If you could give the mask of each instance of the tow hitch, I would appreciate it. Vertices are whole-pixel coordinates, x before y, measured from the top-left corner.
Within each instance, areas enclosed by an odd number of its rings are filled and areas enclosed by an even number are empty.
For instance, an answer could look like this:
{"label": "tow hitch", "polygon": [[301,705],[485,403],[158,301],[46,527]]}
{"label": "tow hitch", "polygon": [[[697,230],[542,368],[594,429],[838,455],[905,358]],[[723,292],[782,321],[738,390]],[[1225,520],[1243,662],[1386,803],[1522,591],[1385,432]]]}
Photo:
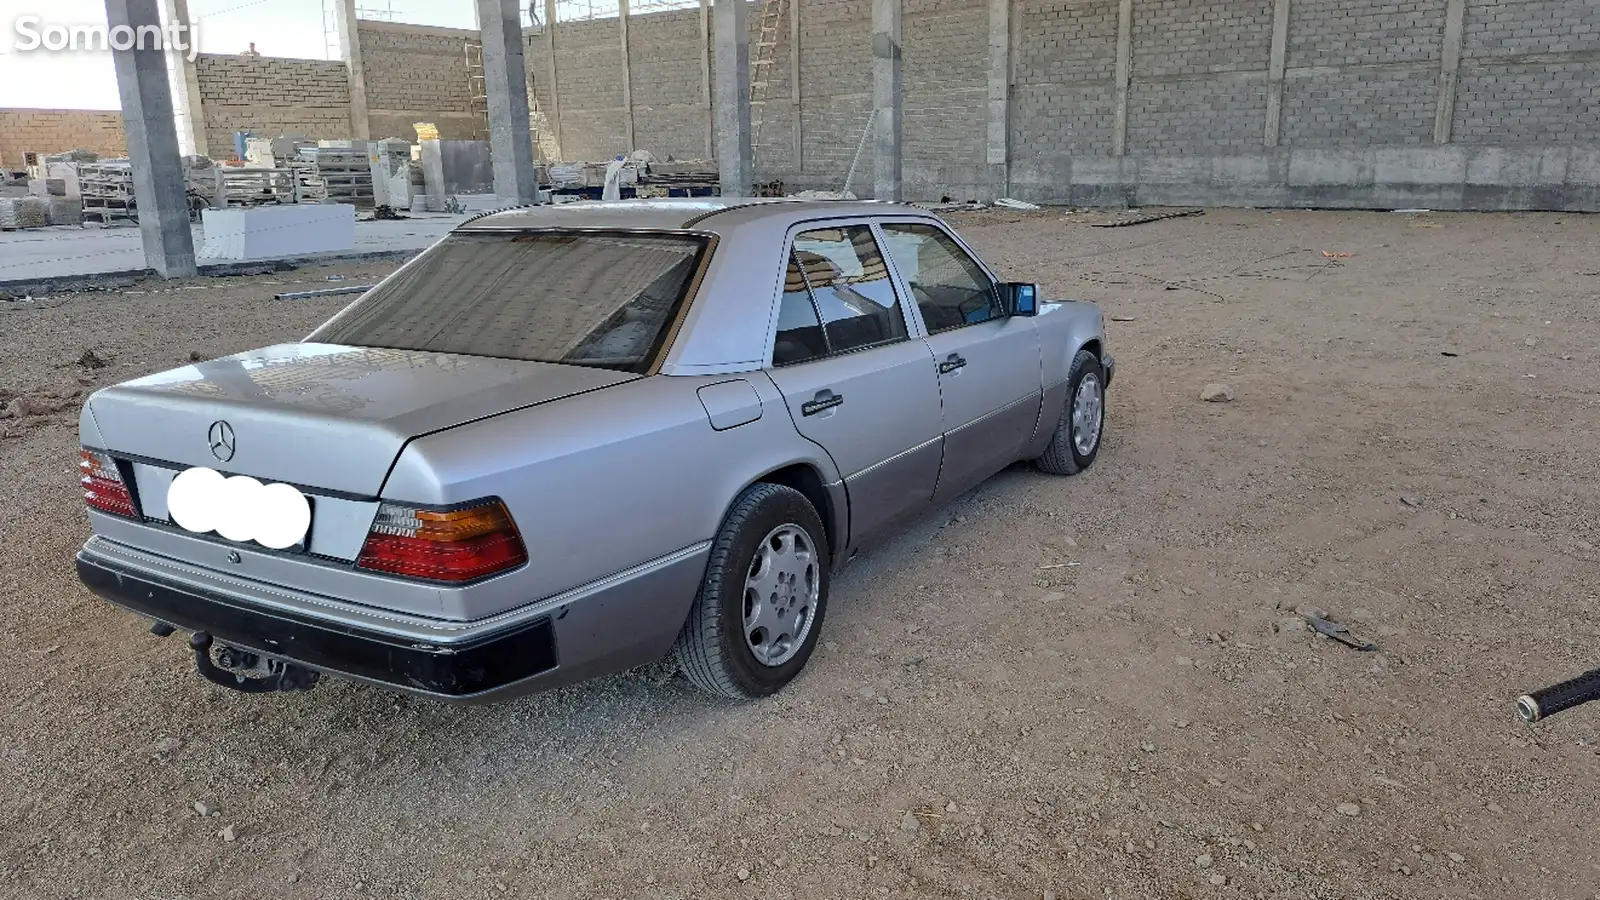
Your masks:
{"label": "tow hitch", "polygon": [[[255,652],[226,645],[216,645],[214,661],[212,653],[215,640],[208,632],[198,631],[192,634],[189,643],[194,654],[197,671],[208,680],[220,686],[246,693],[267,693],[279,691],[308,691],[317,684],[320,672],[264,656]],[[150,628],[152,633],[164,637],[176,630],[167,623],[158,622]]]}

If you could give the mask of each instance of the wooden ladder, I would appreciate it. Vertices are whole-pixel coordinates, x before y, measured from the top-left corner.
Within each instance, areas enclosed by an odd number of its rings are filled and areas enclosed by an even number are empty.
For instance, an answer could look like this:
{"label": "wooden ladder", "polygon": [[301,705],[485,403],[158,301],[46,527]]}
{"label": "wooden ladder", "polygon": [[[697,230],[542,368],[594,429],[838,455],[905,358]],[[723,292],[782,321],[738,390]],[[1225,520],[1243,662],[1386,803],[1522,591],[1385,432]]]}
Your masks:
{"label": "wooden ladder", "polygon": [[489,131],[487,93],[482,39],[469,38],[464,41],[465,57],[465,66],[468,78],[469,96],[470,107],[475,116],[480,117],[481,127],[478,122],[474,122],[474,138],[488,139]]}
{"label": "wooden ladder", "polygon": [[750,67],[751,77],[750,94],[752,155],[757,154],[758,150],[773,67],[775,60],[779,29],[790,0],[764,0],[760,14],[756,51]]}

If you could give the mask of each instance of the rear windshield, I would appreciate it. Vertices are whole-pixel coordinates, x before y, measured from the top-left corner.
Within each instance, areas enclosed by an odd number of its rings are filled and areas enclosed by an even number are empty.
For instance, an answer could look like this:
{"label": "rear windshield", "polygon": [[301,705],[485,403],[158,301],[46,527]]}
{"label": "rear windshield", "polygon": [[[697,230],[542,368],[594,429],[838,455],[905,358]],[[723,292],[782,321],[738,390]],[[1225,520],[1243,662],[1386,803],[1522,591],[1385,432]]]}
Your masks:
{"label": "rear windshield", "polygon": [[459,233],[450,236],[310,335],[308,341],[582,365],[643,373],[665,340],[707,245],[698,236],[609,232],[526,232],[522,233]]}

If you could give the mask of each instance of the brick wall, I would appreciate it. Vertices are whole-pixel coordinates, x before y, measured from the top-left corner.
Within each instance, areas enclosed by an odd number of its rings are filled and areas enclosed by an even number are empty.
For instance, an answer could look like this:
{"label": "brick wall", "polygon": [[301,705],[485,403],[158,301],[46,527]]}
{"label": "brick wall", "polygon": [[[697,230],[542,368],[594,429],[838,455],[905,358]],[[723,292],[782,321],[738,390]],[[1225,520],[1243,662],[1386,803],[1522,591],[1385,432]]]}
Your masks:
{"label": "brick wall", "polygon": [[[696,9],[630,17],[629,47],[636,145],[664,159],[669,156],[681,159],[705,157],[705,114],[700,56],[701,36],[700,12]],[[780,123],[774,116],[763,129],[764,136],[779,134],[787,141],[789,131],[786,119]],[[787,80],[787,62],[783,74]]]}
{"label": "brick wall", "polygon": [[[627,147],[624,128],[620,31],[617,18],[564,22],[558,25],[556,50],[557,84],[563,141],[562,152],[567,159],[606,160],[636,148]],[[682,54],[682,77],[689,77],[687,65],[694,48],[689,45]],[[693,79],[699,81],[698,57],[694,57]]]}
{"label": "brick wall", "polygon": [[[871,21],[870,0],[807,0],[798,4],[801,39],[801,72],[803,172],[788,179],[812,187],[838,189],[843,183],[872,108]],[[870,137],[851,189],[860,192],[872,184],[872,158]]]}
{"label": "brick wall", "polygon": [[474,112],[466,55],[466,40],[478,38],[477,33],[467,30],[414,26],[362,20],[358,24],[369,113],[369,133],[373,139],[396,138],[416,140],[415,122],[433,122],[444,140],[487,139],[487,118]]}
{"label": "brick wall", "polygon": [[57,153],[75,149],[87,149],[108,157],[125,156],[126,147],[120,111],[59,110],[51,109],[0,109],[0,165],[21,169],[25,152]]}
{"label": "brick wall", "polygon": [[249,131],[259,137],[273,137],[287,133],[297,133],[313,139],[350,139],[353,135],[350,116],[350,96],[346,66],[341,62],[246,56],[202,54],[196,60],[207,142],[214,156],[230,156],[235,131]]}
{"label": "brick wall", "polygon": [[983,0],[905,0],[902,23],[904,108],[903,115],[903,190],[908,197],[947,197],[965,199],[982,195],[987,189],[988,6]]}

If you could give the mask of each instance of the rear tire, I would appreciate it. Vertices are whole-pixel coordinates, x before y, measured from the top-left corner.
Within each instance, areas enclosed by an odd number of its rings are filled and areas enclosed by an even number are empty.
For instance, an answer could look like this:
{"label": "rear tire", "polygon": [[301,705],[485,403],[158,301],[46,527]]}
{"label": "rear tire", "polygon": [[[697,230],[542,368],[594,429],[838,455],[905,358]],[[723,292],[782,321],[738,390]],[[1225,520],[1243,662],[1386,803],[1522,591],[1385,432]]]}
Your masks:
{"label": "rear tire", "polygon": [[1074,475],[1091,465],[1096,458],[1103,436],[1105,400],[1105,374],[1099,358],[1088,350],[1080,350],[1075,357],[1068,379],[1063,411],[1045,452],[1035,460],[1035,465],[1044,472],[1059,475]]}
{"label": "rear tire", "polygon": [[823,624],[829,587],[830,556],[820,516],[802,493],[784,486],[762,483],[746,489],[733,503],[714,542],[702,584],[674,647],[681,667],[689,681],[707,693],[737,699],[753,699],[776,693],[804,668],[814,649]]}

